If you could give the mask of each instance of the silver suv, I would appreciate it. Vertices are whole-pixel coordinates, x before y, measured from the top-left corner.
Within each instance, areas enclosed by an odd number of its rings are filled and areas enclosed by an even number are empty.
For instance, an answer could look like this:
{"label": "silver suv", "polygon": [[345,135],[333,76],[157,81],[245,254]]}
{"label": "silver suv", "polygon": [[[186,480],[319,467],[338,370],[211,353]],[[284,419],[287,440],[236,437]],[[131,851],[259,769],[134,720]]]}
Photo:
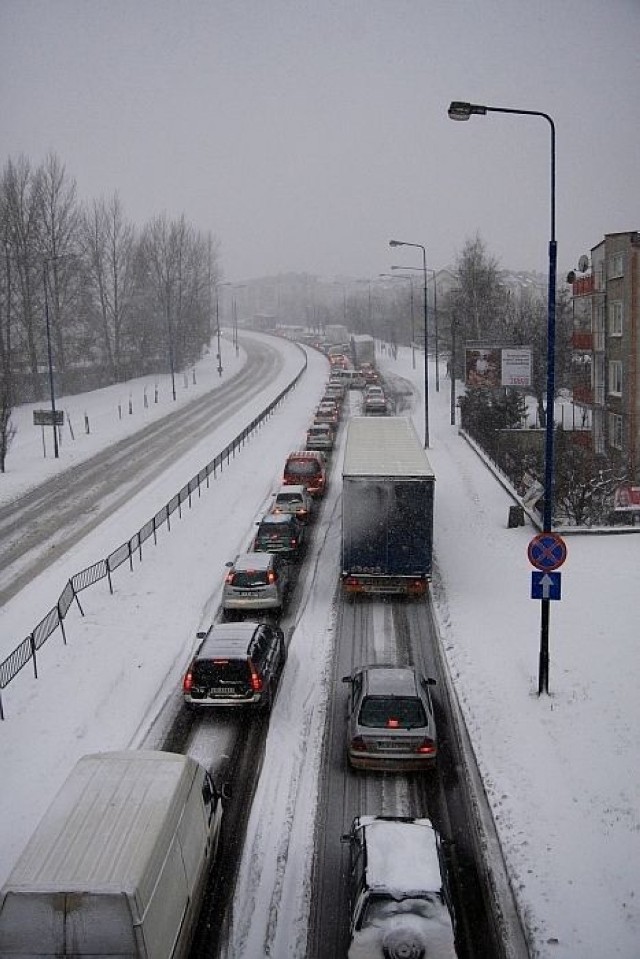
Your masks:
{"label": "silver suv", "polygon": [[222,600],[222,609],[224,617],[228,619],[246,612],[255,612],[265,610],[282,611],[289,585],[289,566],[281,555],[265,552],[249,552],[240,555],[232,562],[227,563],[228,570],[223,587]]}
{"label": "silver suv", "polygon": [[457,953],[453,911],[447,881],[447,873],[440,836],[429,820],[398,817],[358,816],[353,821],[350,832],[341,839],[349,845],[350,937],[349,959],[394,959],[434,957],[455,957]]}

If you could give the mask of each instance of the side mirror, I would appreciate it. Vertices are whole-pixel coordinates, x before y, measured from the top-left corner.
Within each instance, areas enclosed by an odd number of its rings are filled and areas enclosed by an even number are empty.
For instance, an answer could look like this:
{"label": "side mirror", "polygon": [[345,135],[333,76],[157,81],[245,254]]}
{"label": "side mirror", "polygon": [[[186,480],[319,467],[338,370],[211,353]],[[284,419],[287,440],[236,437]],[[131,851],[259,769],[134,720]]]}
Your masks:
{"label": "side mirror", "polygon": [[234,564],[233,561],[229,561],[225,563],[225,567],[228,568],[232,568]]}
{"label": "side mirror", "polygon": [[196,637],[201,640],[206,638],[207,634],[207,631],[199,631],[196,633]]}
{"label": "side mirror", "polygon": [[353,679],[351,675],[346,675],[348,676],[343,676],[341,681],[344,683],[349,683],[349,684],[353,682]]}
{"label": "side mirror", "polygon": [[433,686],[437,684],[437,682],[434,678],[430,677],[422,677],[422,682],[425,687],[428,686]]}

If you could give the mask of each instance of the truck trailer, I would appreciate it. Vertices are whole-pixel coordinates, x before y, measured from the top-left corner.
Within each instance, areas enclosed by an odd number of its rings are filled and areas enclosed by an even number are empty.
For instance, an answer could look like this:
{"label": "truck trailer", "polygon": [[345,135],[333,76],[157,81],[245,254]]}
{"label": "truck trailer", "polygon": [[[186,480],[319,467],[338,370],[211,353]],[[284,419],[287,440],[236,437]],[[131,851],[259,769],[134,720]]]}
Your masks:
{"label": "truck trailer", "polygon": [[364,334],[360,335],[352,335],[350,343],[351,351],[353,362],[356,368],[364,364],[375,365],[375,342],[372,336]]}
{"label": "truck trailer", "polygon": [[343,468],[342,525],[342,559],[341,582],[346,593],[399,594],[418,596],[426,594],[432,571],[433,525],[435,476],[411,422],[403,417],[354,417],[349,421]]}

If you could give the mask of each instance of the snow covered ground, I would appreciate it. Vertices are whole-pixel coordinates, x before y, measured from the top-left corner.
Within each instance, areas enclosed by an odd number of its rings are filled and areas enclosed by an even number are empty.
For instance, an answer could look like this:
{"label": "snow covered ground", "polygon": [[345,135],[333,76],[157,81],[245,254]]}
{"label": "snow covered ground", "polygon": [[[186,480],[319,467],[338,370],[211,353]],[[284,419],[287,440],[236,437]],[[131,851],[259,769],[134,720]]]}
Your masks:
{"label": "snow covered ground", "polygon": [[[568,536],[568,560],[563,568],[562,600],[550,606],[551,696],[536,696],[541,604],[531,599],[527,544],[535,531],[530,527],[507,529],[509,496],[449,421],[449,382],[443,378],[438,394],[431,375],[429,456],[436,473],[436,573],[433,590],[441,637],[484,778],[513,883],[536,956],[581,959],[640,956],[640,698],[637,694],[640,542],[635,535]],[[68,646],[57,633],[41,650],[37,682],[27,666],[2,694],[7,718],[0,726],[2,785],[0,792],[0,882],[5,878],[37,820],[74,761],[88,751],[139,745],[167,694],[175,689],[198,629],[218,608],[223,566],[242,546],[252,522],[277,484],[285,454],[302,436],[326,378],[326,361],[312,354],[304,383],[197,502],[131,573],[124,568],[116,575],[114,598],[104,582],[83,593],[84,619],[73,609],[67,618]],[[278,788],[265,779],[255,799],[276,809],[283,801],[293,823],[287,848],[249,831],[248,850],[262,844],[263,873],[251,921],[273,923],[274,882],[296,891],[296,904],[305,898],[304,841],[315,792],[313,750],[297,723],[278,721],[278,709],[303,710],[306,723],[322,715],[322,684],[276,704],[267,748],[295,759],[295,771],[282,767]],[[134,532],[245,425],[248,416],[237,418],[131,502],[5,606],[0,625],[0,655],[5,656],[55,602],[69,575],[96,561]],[[15,411],[19,430],[0,481],[1,503],[83,455],[90,455],[163,412],[161,403],[144,406],[142,383],[59,402],[72,416],[76,439],[64,436],[60,460],[44,459],[40,431],[31,425],[31,408]],[[309,624],[294,635],[296,644],[314,643],[331,628],[314,610],[325,609],[333,570],[321,570],[309,588]],[[396,360],[386,353],[378,357],[383,370],[411,381],[417,392],[413,413],[419,436],[423,433],[422,367],[413,370],[409,351],[400,350]],[[215,388],[214,358],[206,358],[197,369],[197,384],[180,384],[179,401],[192,398],[194,389]],[[273,933],[274,955],[304,957],[304,916],[287,945]],[[283,343],[288,360],[282,379],[291,378],[299,360],[295,348]],[[261,938],[240,929],[245,959],[254,959],[253,943]],[[286,669],[290,683],[302,682],[295,648]],[[251,888],[251,858],[243,863],[239,896]],[[225,378],[244,362],[227,347]],[[295,848],[296,870],[282,874],[281,862]],[[81,432],[85,410],[90,418],[91,434]],[[274,921],[293,922],[287,910]],[[314,668],[322,676],[322,651]],[[294,728],[296,741],[282,740]]]}

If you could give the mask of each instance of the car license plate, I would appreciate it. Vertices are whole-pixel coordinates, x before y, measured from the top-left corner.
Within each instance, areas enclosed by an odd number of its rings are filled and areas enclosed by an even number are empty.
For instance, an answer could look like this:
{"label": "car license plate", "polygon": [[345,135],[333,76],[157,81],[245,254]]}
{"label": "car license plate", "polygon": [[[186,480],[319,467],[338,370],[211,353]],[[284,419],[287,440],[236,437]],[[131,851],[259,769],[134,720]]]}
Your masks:
{"label": "car license plate", "polygon": [[211,693],[213,697],[223,697],[234,695],[236,695],[236,691],[232,688],[222,687],[218,688]]}
{"label": "car license plate", "polygon": [[402,750],[406,748],[404,743],[398,742],[383,741],[379,741],[377,744],[377,748],[381,751],[391,751]]}

